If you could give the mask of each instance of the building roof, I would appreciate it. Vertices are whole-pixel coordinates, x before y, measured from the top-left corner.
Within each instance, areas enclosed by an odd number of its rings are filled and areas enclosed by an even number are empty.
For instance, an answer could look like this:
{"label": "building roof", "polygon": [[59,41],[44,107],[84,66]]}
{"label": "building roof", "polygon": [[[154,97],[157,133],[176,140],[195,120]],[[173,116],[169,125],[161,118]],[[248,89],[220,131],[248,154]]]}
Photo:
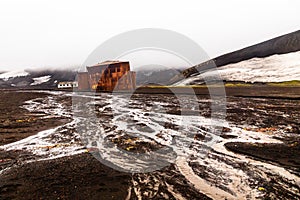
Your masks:
{"label": "building roof", "polygon": [[104,62],[103,62],[96,64],[92,66],[87,66],[86,68],[89,74],[90,73],[98,73],[102,70],[108,68],[112,69],[113,68],[117,67],[118,66],[114,64],[127,63],[129,66],[129,61],[106,61]]}
{"label": "building roof", "polygon": [[101,62],[91,66],[87,66],[90,67],[104,66],[120,63],[127,63],[130,61],[121,61],[115,60],[117,61],[106,60],[108,61]]}
{"label": "building roof", "polygon": [[62,82],[57,83],[60,84],[69,84],[72,83],[70,84],[74,83],[78,83],[75,81],[64,81]]}

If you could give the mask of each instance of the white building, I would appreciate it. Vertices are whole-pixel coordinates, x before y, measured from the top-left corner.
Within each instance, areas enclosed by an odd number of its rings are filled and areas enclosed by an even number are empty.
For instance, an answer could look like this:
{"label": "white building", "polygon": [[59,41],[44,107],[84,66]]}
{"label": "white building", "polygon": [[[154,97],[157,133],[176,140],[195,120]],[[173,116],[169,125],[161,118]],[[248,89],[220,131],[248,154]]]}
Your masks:
{"label": "white building", "polygon": [[59,82],[57,87],[60,89],[66,89],[71,88],[78,87],[78,82]]}

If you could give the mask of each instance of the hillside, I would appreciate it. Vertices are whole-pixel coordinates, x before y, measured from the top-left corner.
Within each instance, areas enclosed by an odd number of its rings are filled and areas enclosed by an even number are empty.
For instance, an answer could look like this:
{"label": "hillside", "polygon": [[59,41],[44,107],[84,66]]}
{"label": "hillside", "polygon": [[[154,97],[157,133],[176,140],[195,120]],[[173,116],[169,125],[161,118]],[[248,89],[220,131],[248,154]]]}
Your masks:
{"label": "hillside", "polygon": [[71,70],[51,70],[45,69],[47,70],[29,70],[13,71],[2,73],[0,75],[0,88],[13,89],[13,88],[34,89],[52,89],[57,87],[57,83],[61,81],[71,81],[75,80],[76,72]]}
{"label": "hillside", "polygon": [[212,80],[216,77],[220,77],[223,81],[230,82],[235,81],[252,83],[275,82],[284,82],[296,80],[300,80],[300,51],[284,54],[278,54],[262,58],[254,58],[236,63],[230,64],[223,66],[219,67],[216,74],[216,70],[210,70],[187,78],[177,82],[175,85],[195,85],[204,84],[206,80]]}
{"label": "hillside", "polygon": [[[0,88],[7,89],[19,88],[26,89],[53,89],[57,88],[58,82],[69,81],[74,81],[76,78],[76,71],[71,69],[67,70],[50,70],[47,69],[43,70],[23,70],[4,72],[0,73]],[[180,72],[176,69],[144,69],[137,71],[137,75],[136,79],[137,85],[158,84],[165,85],[174,76]]]}
{"label": "hillside", "polygon": [[[298,31],[274,38],[258,44],[229,53],[223,55],[200,64],[184,70],[180,76],[176,76],[171,79],[170,83],[175,83],[181,80],[185,77],[186,78],[193,76],[211,69],[216,67],[220,67],[231,64],[238,63],[244,61],[250,60],[254,58],[265,58],[277,54],[286,54],[299,51],[300,49],[300,31]],[[242,69],[244,65],[241,65],[240,68]],[[241,76],[240,79],[244,79]],[[260,66],[263,67],[263,65]]]}

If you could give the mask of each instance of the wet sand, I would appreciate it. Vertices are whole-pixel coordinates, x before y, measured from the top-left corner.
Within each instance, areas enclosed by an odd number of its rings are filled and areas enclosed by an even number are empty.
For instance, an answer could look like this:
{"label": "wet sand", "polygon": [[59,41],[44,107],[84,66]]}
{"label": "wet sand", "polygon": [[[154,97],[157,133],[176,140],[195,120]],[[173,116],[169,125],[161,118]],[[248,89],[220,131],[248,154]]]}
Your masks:
{"label": "wet sand", "polygon": [[[138,199],[134,188],[149,192],[156,191],[153,199],[211,199],[199,191],[183,176],[179,172],[176,166],[170,166],[157,172],[149,174],[131,174],[116,171],[102,164],[89,153],[84,153],[60,158],[34,162],[35,156],[24,150],[6,151],[0,150],[0,169],[9,168],[0,174],[0,199],[127,199]],[[272,94],[262,93],[257,88],[246,91],[240,88],[227,90],[228,101],[241,102],[241,104],[228,110],[227,120],[241,126],[246,123],[250,126],[259,121],[262,128],[276,127],[278,130],[280,125],[286,128],[289,124],[290,129],[284,131],[296,137],[279,137],[285,144],[271,144],[239,143],[230,142],[225,144],[226,149],[242,155],[246,155],[265,162],[274,163],[279,166],[297,171],[300,169],[299,154],[300,156],[299,126],[297,113],[299,108],[282,107],[279,102],[277,107],[273,105],[268,107],[267,102],[264,109],[270,112],[264,115],[258,111],[249,110],[245,112],[245,108],[255,106],[256,101],[248,101],[249,96],[254,97],[268,96],[268,98],[280,98],[287,99],[287,107],[292,100],[292,105],[299,105],[297,88],[287,90],[282,87],[272,90]],[[0,139],[1,145],[17,141],[43,130],[49,129],[67,123],[70,119],[57,117],[42,119],[39,112],[30,112],[20,107],[28,100],[38,98],[44,98],[50,95],[46,93],[5,91],[1,93],[1,99],[0,110],[1,114]],[[274,199],[274,193],[283,199],[287,194],[290,199],[299,198],[283,190],[278,190],[279,185],[262,180],[264,198]],[[276,118],[272,117],[273,111],[281,111],[288,114],[290,108],[295,110],[291,114],[296,119],[286,119],[280,116]],[[161,184],[157,191],[151,186],[143,182],[148,176],[152,177],[153,185],[157,180]],[[209,178],[206,170],[195,164],[190,163],[200,175]],[[236,138],[226,128],[221,135],[225,138]],[[71,98],[61,99],[67,106],[71,106]],[[290,182],[290,187],[299,190],[299,185]],[[276,129],[266,129],[270,131],[260,130],[262,134],[266,134]],[[140,180],[139,187],[134,187],[134,181]],[[247,168],[241,164],[237,164],[242,170]],[[257,115],[261,115],[261,119],[257,119]],[[276,182],[276,176],[271,179]],[[265,104],[258,102],[260,106]],[[208,105],[202,105],[204,109]],[[25,162],[31,160],[30,164]],[[242,99],[230,99],[231,98],[240,98]],[[243,98],[239,96],[248,96]]]}
{"label": "wet sand", "polygon": [[42,161],[26,164],[12,169],[7,173],[1,176],[0,189],[0,198],[3,199],[125,199],[127,195],[128,185],[130,184],[131,178],[130,174],[121,173],[103,165],[98,161],[89,153],[61,158],[53,160]]}
{"label": "wet sand", "polygon": [[294,170],[299,176],[300,174],[300,138],[298,137],[288,143],[279,144],[257,143],[248,143],[234,142],[226,143],[225,146],[228,150],[238,153],[247,155],[263,161],[268,161],[272,163],[276,163],[277,165],[286,167],[286,168]]}

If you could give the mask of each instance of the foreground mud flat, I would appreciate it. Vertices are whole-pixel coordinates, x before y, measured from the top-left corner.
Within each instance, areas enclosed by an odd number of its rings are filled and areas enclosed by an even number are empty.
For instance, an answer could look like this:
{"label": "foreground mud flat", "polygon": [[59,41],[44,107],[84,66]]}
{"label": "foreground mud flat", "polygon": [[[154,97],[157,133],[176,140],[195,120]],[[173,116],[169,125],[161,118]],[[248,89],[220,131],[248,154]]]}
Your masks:
{"label": "foreground mud flat", "polygon": [[[300,102],[296,99],[277,99],[234,97],[230,96],[226,98],[227,113],[226,118],[211,119],[211,99],[203,95],[195,98],[182,94],[179,100],[176,96],[161,94],[136,94],[129,98],[123,94],[81,94],[58,92],[26,92],[10,92],[6,95],[29,96],[20,104],[23,114],[32,116],[40,123],[52,119],[54,124],[47,124],[48,128],[33,132],[33,121],[18,121],[18,123],[27,123],[29,129],[23,132],[30,138],[16,136],[15,142],[3,142],[0,148],[0,199],[34,199],[38,198],[47,199],[59,198],[64,199],[76,198],[105,199],[268,199],[300,199],[299,153],[300,149],[299,136]],[[133,173],[117,171],[118,167],[128,170],[135,169],[145,170],[154,167],[138,159],[131,163],[134,155],[155,151],[166,147],[177,154],[166,154],[165,159],[171,163],[150,173]],[[109,168],[98,161],[90,153],[112,163]],[[72,112],[71,99],[77,103]],[[80,108],[80,102],[85,109],[83,114]],[[97,126],[93,126],[93,120],[97,120]],[[88,112],[94,117],[86,118]],[[1,132],[1,141],[5,138]],[[220,117],[225,113],[219,113]],[[82,129],[86,127],[90,130]]]}

